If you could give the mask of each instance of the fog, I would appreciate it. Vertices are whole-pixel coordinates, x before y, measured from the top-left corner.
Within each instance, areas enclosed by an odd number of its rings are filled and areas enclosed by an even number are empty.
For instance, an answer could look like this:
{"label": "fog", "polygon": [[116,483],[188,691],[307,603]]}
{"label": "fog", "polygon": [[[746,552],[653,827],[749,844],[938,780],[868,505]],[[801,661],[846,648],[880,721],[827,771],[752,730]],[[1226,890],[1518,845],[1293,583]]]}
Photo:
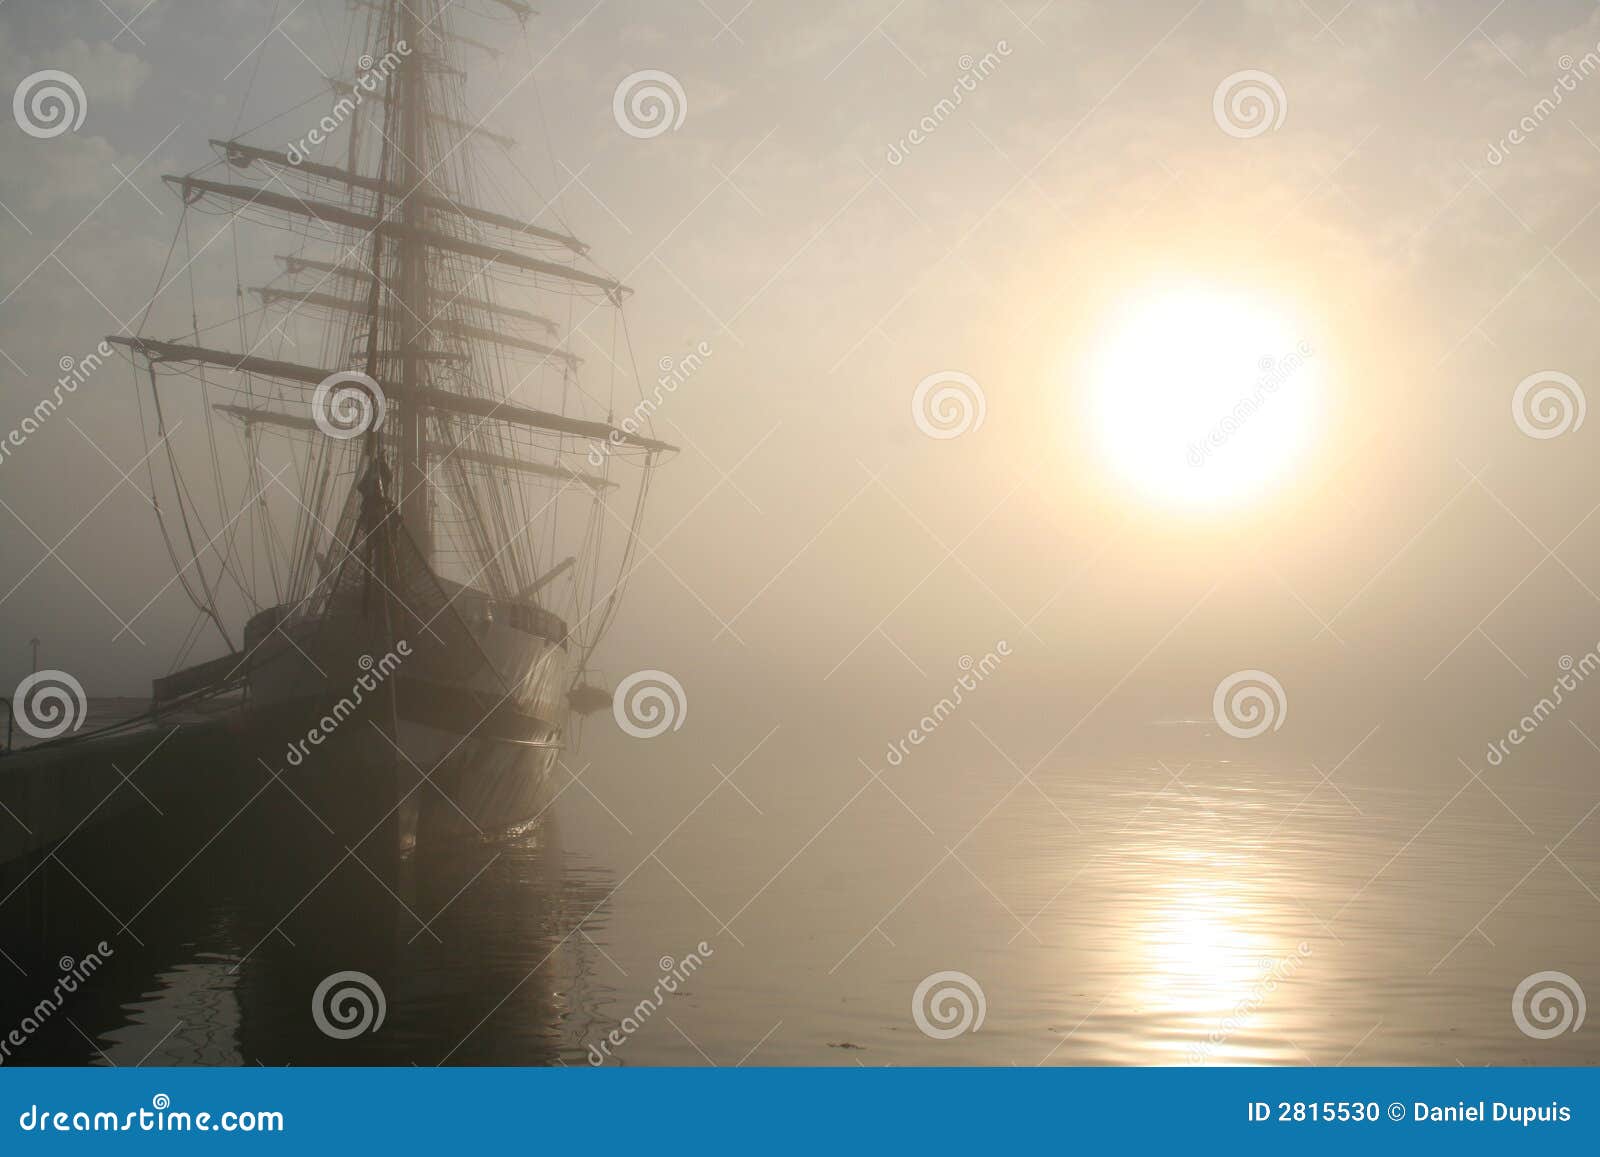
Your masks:
{"label": "fog", "polygon": [[[1600,18],[1576,2],[1476,16],[1451,4],[1383,3],[1317,13],[1303,4],[806,6],[552,3],[470,81],[491,127],[529,142],[510,155],[531,183],[490,189],[495,204],[539,211],[548,193],[605,267],[635,286],[628,327],[642,375],[705,344],[712,352],[656,413],[656,432],[684,449],[658,476],[639,569],[597,665],[613,680],[643,666],[672,671],[691,707],[672,759],[730,764],[772,726],[871,761],[950,688],[960,658],[1010,648],[972,715],[1021,767],[1131,743],[1151,721],[1208,718],[1218,680],[1239,669],[1272,671],[1287,691],[1288,719],[1268,738],[1327,769],[1360,744],[1458,778],[1539,699],[1600,637],[1593,422],[1552,438],[1527,437],[1512,418],[1512,392],[1529,374],[1559,370],[1587,389],[1596,333],[1600,98],[1583,75],[1566,91],[1557,81],[1600,40]],[[89,108],[81,129],[52,139],[0,133],[0,348],[8,429],[52,388],[59,360],[139,325],[178,221],[178,201],[159,179],[211,159],[205,140],[248,129],[311,96],[336,69],[344,11],[337,4],[139,3],[87,1],[0,11],[0,74],[61,67],[81,78]],[[21,678],[37,635],[42,664],[74,671],[93,696],[142,694],[169,667],[194,613],[171,579],[135,465],[142,455],[132,373],[110,362],[0,464],[5,519],[0,675]],[[1326,395],[1315,435],[1292,468],[1242,500],[1199,511],[1139,495],[1105,462],[1088,414],[1088,363],[1119,303],[1174,275],[1289,304],[1307,328]],[[1512,757],[1517,782],[1589,783],[1596,707],[1584,694]],[[612,91],[639,69],[670,71],[687,95],[682,127],[647,140],[618,131]],[[918,382],[944,370],[971,375],[987,403],[982,426],[950,439],[925,436],[910,409]],[[200,217],[188,241],[202,326],[231,316],[236,253],[223,216]],[[1247,139],[1219,130],[1212,99],[1223,76],[1265,69],[1286,94],[1282,124]],[[159,336],[190,329],[187,283],[158,298],[142,331]],[[251,138],[289,142],[313,119],[314,105]],[[990,62],[953,110],[939,105],[985,57]],[[260,271],[269,251],[240,247],[237,258]]]}

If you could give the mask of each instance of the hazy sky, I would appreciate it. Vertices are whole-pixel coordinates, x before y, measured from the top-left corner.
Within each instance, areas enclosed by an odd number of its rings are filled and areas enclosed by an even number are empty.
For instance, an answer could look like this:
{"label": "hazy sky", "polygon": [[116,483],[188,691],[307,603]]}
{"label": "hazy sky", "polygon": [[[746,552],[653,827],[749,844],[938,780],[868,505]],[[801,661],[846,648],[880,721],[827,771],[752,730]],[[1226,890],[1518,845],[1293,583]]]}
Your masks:
{"label": "hazy sky", "polygon": [[[1553,370],[1592,390],[1600,290],[1600,84],[1581,62],[1600,45],[1600,19],[1590,4],[1260,2],[744,4],[544,0],[525,36],[472,0],[457,28],[506,50],[476,63],[471,88],[491,127],[525,140],[495,205],[532,214],[558,189],[560,214],[637,293],[627,311],[640,367],[708,343],[714,354],[659,414],[659,432],[687,449],[659,478],[646,536],[653,548],[600,665],[614,678],[645,665],[679,674],[701,726],[755,727],[762,709],[846,720],[863,705],[928,703],[949,689],[959,658],[1010,643],[996,704],[1032,735],[1019,760],[1124,721],[1207,715],[1218,679],[1241,668],[1271,670],[1288,689],[1292,721],[1335,761],[1381,722],[1384,738],[1445,732],[1469,759],[1551,687],[1561,655],[1582,656],[1600,641],[1599,418],[1547,439],[1527,436],[1512,417],[1518,383]],[[179,208],[159,177],[210,161],[206,140],[267,121],[340,74],[348,7],[333,0],[12,0],[0,8],[0,73],[7,91],[42,68],[72,73],[87,94],[82,126],[46,140],[0,126],[0,427],[13,428],[51,388],[59,364],[135,320],[155,287]],[[173,587],[116,644],[117,618],[135,613],[171,576],[147,506],[119,478],[142,454],[126,366],[102,371],[1,463],[0,683],[22,675],[36,634],[46,663],[76,672],[92,694],[139,693],[168,666],[193,613]],[[1105,463],[1090,414],[1095,354],[1125,303],[1171,280],[1244,296],[1297,317],[1323,387],[1316,432],[1291,468],[1241,501],[1201,513],[1139,496]],[[682,126],[645,140],[621,131],[612,109],[618,82],[645,68],[671,73],[685,93]],[[927,437],[911,415],[917,383],[945,371],[970,375],[985,399],[984,423],[956,438]],[[1219,84],[1247,69],[1274,80],[1280,121],[1253,136],[1225,130],[1214,105]],[[225,237],[196,269],[211,322],[232,310],[233,251]],[[315,101],[249,138],[281,149],[324,111]],[[151,314],[155,337],[188,329],[186,285]]]}

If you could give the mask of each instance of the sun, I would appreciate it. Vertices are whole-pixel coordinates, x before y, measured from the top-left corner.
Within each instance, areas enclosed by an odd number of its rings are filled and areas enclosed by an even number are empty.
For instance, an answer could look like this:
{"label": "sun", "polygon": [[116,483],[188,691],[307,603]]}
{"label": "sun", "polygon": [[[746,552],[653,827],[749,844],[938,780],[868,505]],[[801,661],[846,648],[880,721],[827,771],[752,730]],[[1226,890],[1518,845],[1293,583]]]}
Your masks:
{"label": "sun", "polygon": [[1106,326],[1106,338],[1094,358],[1089,381],[1095,439],[1108,467],[1139,492],[1162,503],[1192,507],[1232,505],[1270,497],[1308,450],[1318,420],[1321,388],[1318,360],[1308,336],[1287,308],[1243,292],[1203,285],[1167,286],[1128,301]]}

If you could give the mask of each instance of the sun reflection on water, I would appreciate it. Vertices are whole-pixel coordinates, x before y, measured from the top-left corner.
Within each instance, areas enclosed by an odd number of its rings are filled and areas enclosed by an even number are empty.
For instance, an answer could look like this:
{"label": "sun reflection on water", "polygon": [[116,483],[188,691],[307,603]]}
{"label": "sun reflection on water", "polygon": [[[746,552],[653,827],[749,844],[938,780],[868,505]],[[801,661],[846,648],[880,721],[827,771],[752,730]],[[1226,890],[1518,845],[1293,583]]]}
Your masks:
{"label": "sun reflection on water", "polygon": [[1280,1041],[1264,1039],[1268,1027],[1285,1021],[1293,1007],[1283,990],[1311,952],[1308,944],[1286,944],[1262,930],[1284,926],[1285,913],[1239,875],[1230,878],[1213,868],[1213,874],[1180,876],[1157,884],[1145,910],[1137,916],[1130,930],[1130,975],[1138,977],[1135,998],[1141,1014],[1170,1027],[1156,1039],[1157,1063],[1255,1063],[1285,1059]]}

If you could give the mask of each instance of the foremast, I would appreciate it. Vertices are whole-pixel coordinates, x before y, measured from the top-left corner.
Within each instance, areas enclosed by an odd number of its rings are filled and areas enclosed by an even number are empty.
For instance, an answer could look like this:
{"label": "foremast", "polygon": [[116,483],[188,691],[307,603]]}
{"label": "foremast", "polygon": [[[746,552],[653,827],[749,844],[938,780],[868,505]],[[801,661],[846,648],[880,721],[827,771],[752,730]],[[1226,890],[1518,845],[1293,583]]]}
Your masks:
{"label": "foremast", "polygon": [[401,380],[407,403],[399,408],[396,438],[399,461],[399,505],[403,523],[430,569],[434,564],[431,498],[427,474],[427,411],[421,399],[428,384],[426,363],[421,353],[424,338],[423,319],[431,318],[428,249],[418,238],[426,227],[426,208],[420,192],[427,173],[426,90],[419,9],[427,9],[432,21],[434,0],[392,0],[390,25],[399,29],[399,41],[413,47],[394,74],[395,98],[389,103],[386,118],[397,115],[399,131],[390,137],[401,142],[399,150],[391,150],[391,158],[397,161],[404,228],[397,237],[398,276],[394,315],[400,331]]}

